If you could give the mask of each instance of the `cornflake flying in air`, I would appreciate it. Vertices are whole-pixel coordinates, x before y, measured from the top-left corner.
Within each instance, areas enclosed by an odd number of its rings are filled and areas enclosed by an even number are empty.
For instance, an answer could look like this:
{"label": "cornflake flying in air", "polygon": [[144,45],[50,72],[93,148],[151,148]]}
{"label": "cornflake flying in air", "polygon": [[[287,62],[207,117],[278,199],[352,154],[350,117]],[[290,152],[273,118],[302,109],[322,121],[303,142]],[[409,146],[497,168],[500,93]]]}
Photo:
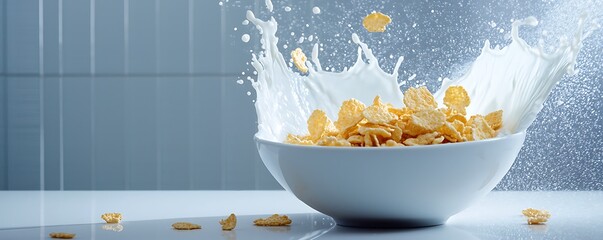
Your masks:
{"label": "cornflake flying in air", "polygon": [[366,30],[370,32],[383,32],[386,30],[386,26],[390,23],[391,23],[391,19],[390,17],[379,12],[372,12],[372,13],[366,16],[363,20],[363,25]]}

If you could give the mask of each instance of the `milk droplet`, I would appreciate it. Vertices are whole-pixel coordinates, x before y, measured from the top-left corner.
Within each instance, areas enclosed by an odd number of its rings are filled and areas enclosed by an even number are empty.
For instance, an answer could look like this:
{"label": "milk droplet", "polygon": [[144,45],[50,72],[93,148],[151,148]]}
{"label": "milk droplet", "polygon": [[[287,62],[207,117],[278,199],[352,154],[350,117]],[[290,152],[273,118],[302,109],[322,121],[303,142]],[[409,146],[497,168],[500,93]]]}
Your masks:
{"label": "milk droplet", "polygon": [[237,27],[234,27],[234,31],[237,31],[238,30]]}
{"label": "milk droplet", "polygon": [[246,94],[249,96],[251,95],[251,92],[249,91],[248,90]]}
{"label": "milk droplet", "polygon": [[496,22],[492,21],[491,20],[488,24],[493,28],[495,28],[497,26]]}
{"label": "milk droplet", "polygon": [[303,36],[298,39],[298,43],[303,43],[304,41],[304,37]]}
{"label": "milk droplet", "polygon": [[248,25],[249,23],[249,21],[248,20],[244,20],[243,22],[242,20],[242,25]]}
{"label": "milk droplet", "polygon": [[217,3],[220,5],[218,6],[223,6],[223,2],[221,1]]}
{"label": "milk droplet", "polygon": [[290,33],[292,37],[293,36],[296,34],[293,32]]}
{"label": "milk droplet", "polygon": [[291,11],[291,7],[287,6],[283,9],[287,12],[290,12]]}
{"label": "milk droplet", "polygon": [[564,103],[564,101],[558,100],[555,102],[555,104],[557,107],[563,105]]}
{"label": "milk droplet", "polygon": [[287,43],[286,45],[285,43],[283,46],[284,49],[287,49],[288,47]]}
{"label": "milk droplet", "polygon": [[241,38],[242,41],[246,43],[249,42],[250,38],[250,35],[248,34],[243,34]]}
{"label": "milk droplet", "polygon": [[241,79],[237,80],[236,82],[241,85],[244,84],[244,81]]}
{"label": "milk droplet", "polygon": [[315,14],[320,14],[321,13],[321,9],[320,8],[315,6],[314,8],[313,6],[312,12]]}
{"label": "milk droplet", "polygon": [[417,25],[417,23],[413,23],[412,27],[415,28]]}
{"label": "milk droplet", "polygon": [[265,3],[267,8],[271,13],[273,10],[273,5],[271,0],[265,0]]}
{"label": "milk droplet", "polygon": [[411,81],[415,79],[417,75],[415,74],[411,75],[408,79],[408,81]]}
{"label": "milk droplet", "polygon": [[311,35],[307,38],[308,40],[308,41],[312,42],[314,38],[314,37],[315,36]]}

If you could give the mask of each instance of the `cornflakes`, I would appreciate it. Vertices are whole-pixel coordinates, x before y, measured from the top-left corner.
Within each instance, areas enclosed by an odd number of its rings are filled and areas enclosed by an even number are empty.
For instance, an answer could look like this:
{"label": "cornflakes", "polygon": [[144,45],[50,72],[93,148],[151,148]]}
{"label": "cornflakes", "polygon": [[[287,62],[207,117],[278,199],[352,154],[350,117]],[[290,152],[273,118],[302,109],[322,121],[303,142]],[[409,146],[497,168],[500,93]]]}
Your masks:
{"label": "cornflakes", "polygon": [[331,136],[326,136],[317,142],[317,145],[324,146],[341,146],[345,147],[347,146],[351,146],[351,144],[348,140],[335,137]]}
{"label": "cornflakes", "polygon": [[200,225],[187,222],[177,222],[173,224],[172,223],[172,227],[177,230],[186,230],[201,229],[201,227]]}
{"label": "cornflakes", "polygon": [[391,23],[391,19],[390,17],[379,12],[372,12],[372,13],[366,16],[363,20],[363,25],[366,30],[370,32],[383,32],[386,30],[386,26],[390,23]]}
{"label": "cornflakes", "polygon": [[222,228],[222,230],[228,231],[232,230],[236,227],[237,221],[236,217],[234,213],[233,213],[229,215],[228,218],[220,220],[219,222]]}
{"label": "cornflakes", "polygon": [[419,88],[409,88],[404,94],[403,100],[405,105],[409,108],[413,110],[430,109],[437,109],[437,103],[432,95],[426,87],[423,86]]}
{"label": "cornflakes", "polygon": [[551,216],[551,215],[548,211],[544,210],[541,210],[531,208],[525,209],[522,212],[523,215],[527,217],[527,222],[529,225],[540,224],[546,223]]}
{"label": "cornflakes", "polygon": [[447,140],[454,143],[455,142],[460,142],[464,141],[464,139],[461,133],[455,127],[452,123],[446,122],[437,130],[447,139]]}
{"label": "cornflakes", "polygon": [[388,147],[398,146],[402,145],[400,144],[394,140],[390,139],[389,141],[388,139],[384,145]]}
{"label": "cornflakes", "polygon": [[483,116],[479,115],[475,115],[470,118],[464,131],[465,137],[470,141],[486,139],[494,137],[496,133],[488,124],[486,120]]}
{"label": "cornflakes", "polygon": [[336,146],[353,147],[386,147],[424,145],[461,142],[479,140],[495,137],[502,126],[502,110],[492,112],[485,116],[480,115],[466,116],[466,108],[470,102],[467,92],[460,86],[454,86],[447,89],[444,99],[445,108],[439,108],[432,94],[424,87],[408,89],[404,94],[403,101],[406,107],[396,107],[390,104],[384,104],[379,96],[375,97],[372,104],[368,107],[356,99],[352,99],[344,101],[339,111],[337,121],[333,124],[324,111],[315,110],[307,120],[309,135],[298,135],[288,134],[286,143],[305,145]]}
{"label": "cornflakes", "polygon": [[360,134],[365,135],[369,134],[374,135],[378,135],[382,137],[388,138],[391,137],[391,133],[385,129],[383,128],[374,128],[361,126],[358,130]]}
{"label": "cornflakes", "polygon": [[308,68],[305,63],[306,63],[307,59],[306,55],[303,52],[300,48],[296,48],[295,50],[291,52],[292,61],[298,70],[302,73],[307,73],[309,69]]}
{"label": "cornflakes", "polygon": [[498,110],[490,113],[485,116],[485,119],[488,124],[493,130],[497,130],[501,128],[502,126],[502,116],[503,112],[502,110]]}
{"label": "cornflakes", "polygon": [[467,120],[464,115],[456,114],[450,114],[452,115],[447,115],[446,121],[447,120],[449,122],[454,122],[456,120],[466,124]]}
{"label": "cornflakes", "polygon": [[441,135],[437,132],[432,132],[434,133],[429,133],[418,136],[415,138],[411,138],[407,139],[403,142],[405,146],[425,145],[437,144],[441,143],[444,139],[444,137],[442,136],[438,136]]}
{"label": "cornflakes", "polygon": [[344,131],[351,127],[356,126],[364,117],[362,113],[366,106],[361,102],[355,99],[351,99],[343,102],[338,115],[338,119],[335,123],[335,125],[339,131]]}
{"label": "cornflakes", "polygon": [[314,145],[314,142],[311,140],[306,139],[302,136],[292,135],[294,134],[288,134],[287,139],[286,141],[289,143],[301,145]]}
{"label": "cornflakes", "polygon": [[388,111],[388,106],[381,103],[380,100],[379,96],[377,96],[374,101],[373,105],[370,106],[364,109],[362,113],[369,123],[382,124],[388,123],[399,118],[394,114]]}
{"label": "cornflakes", "polygon": [[63,239],[72,239],[77,235],[75,234],[61,232],[53,232],[48,235],[52,238]]}
{"label": "cornflakes", "polygon": [[263,219],[262,218],[254,220],[254,224],[257,226],[285,226],[290,224],[293,222],[287,217],[289,216],[283,215],[273,214],[273,215],[267,218]]}
{"label": "cornflakes", "polygon": [[352,144],[362,144],[364,141],[364,137],[361,135],[355,135],[351,136],[346,140]]}
{"label": "cornflakes", "polygon": [[415,136],[436,131],[439,128],[445,123],[446,119],[445,115],[439,111],[434,109],[424,109],[416,112],[412,115],[409,121],[406,126],[407,130],[404,132],[410,135]]}
{"label": "cornflakes", "polygon": [[464,115],[466,114],[466,108],[470,103],[470,99],[468,94],[465,89],[461,86],[450,86],[446,91],[443,101],[446,106],[450,109]]}
{"label": "cornflakes", "polygon": [[329,118],[327,117],[325,112],[321,110],[314,110],[314,111],[309,118],[307,122],[308,126],[308,130],[310,134],[311,140],[316,141],[323,137],[323,135],[337,132],[335,127]]}
{"label": "cornflakes", "polygon": [[120,213],[106,213],[102,215],[101,214],[101,218],[107,223],[119,223],[122,219],[122,214]]}

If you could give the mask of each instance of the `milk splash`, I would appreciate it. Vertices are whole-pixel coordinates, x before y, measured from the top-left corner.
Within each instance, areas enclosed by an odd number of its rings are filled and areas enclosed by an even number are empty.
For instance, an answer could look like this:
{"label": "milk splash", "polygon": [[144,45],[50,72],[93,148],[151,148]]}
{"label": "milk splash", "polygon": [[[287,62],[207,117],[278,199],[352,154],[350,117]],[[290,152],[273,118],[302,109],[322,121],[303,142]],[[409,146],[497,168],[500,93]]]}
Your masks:
{"label": "milk splash", "polygon": [[[306,75],[301,75],[290,68],[277,46],[279,40],[276,36],[278,25],[273,17],[267,21],[257,20],[252,11],[247,11],[247,19],[257,27],[261,34],[262,51],[257,55],[252,53],[252,64],[257,72],[257,79],[250,79],[257,96],[255,104],[258,120],[258,138],[282,142],[288,133],[306,134],[306,120],[314,109],[323,109],[331,119],[336,119],[339,107],[344,100],[355,98],[369,105],[377,94],[385,101],[397,107],[403,107],[403,96],[398,83],[398,70],[404,58],[399,57],[392,74],[386,73],[380,67],[372,51],[356,34],[351,35],[353,42],[358,45],[358,56],[354,65],[339,72],[323,71],[318,56],[318,44],[314,45],[311,56],[311,60],[306,62],[310,72]],[[566,73],[573,74],[577,56],[582,46],[582,42],[598,25],[593,22],[585,23],[586,16],[582,18],[572,39],[561,39],[559,46],[551,53],[547,53],[540,47],[532,47],[519,37],[519,28],[524,25],[535,26],[539,23],[535,18],[530,17],[522,20],[514,21],[512,29],[512,42],[504,48],[491,48],[487,40],[481,54],[462,77],[455,80],[445,79],[440,89],[434,95],[441,105],[444,91],[451,85],[462,85],[469,93],[472,103],[467,110],[467,114],[485,114],[502,108],[504,112],[502,133],[507,134],[525,131],[535,119],[543,104],[555,85]]]}

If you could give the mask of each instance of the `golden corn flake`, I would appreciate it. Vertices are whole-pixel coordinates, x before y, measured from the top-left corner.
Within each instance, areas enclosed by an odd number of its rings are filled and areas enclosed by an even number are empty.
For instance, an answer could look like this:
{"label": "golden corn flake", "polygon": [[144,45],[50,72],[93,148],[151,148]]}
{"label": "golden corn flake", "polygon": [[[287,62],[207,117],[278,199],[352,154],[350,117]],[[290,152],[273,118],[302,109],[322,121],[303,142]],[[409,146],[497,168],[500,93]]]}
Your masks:
{"label": "golden corn flake", "polygon": [[461,132],[457,130],[453,124],[448,122],[446,122],[437,130],[450,142],[460,142],[464,141],[464,137],[463,137]]}
{"label": "golden corn flake", "polygon": [[391,137],[391,133],[385,129],[384,128],[366,127],[363,126],[358,129],[359,133],[363,135],[376,135],[387,138]]}
{"label": "golden corn flake", "polygon": [[61,232],[53,232],[48,235],[52,238],[63,239],[72,239],[77,235],[75,234]]}
{"label": "golden corn flake", "polygon": [[254,224],[257,226],[284,226],[289,225],[293,222],[287,217],[289,216],[283,215],[281,216],[277,214],[275,214],[267,218],[263,219],[262,218],[254,220]]}
{"label": "golden corn flake", "polygon": [[502,126],[502,110],[492,112],[485,117],[481,115],[466,116],[465,109],[470,102],[466,91],[460,86],[448,88],[444,102],[448,108],[439,108],[432,94],[424,87],[408,89],[405,93],[403,101],[407,107],[397,108],[388,103],[384,104],[378,95],[374,99],[372,105],[367,106],[355,99],[344,101],[339,111],[337,120],[334,125],[324,112],[316,109],[307,120],[309,134],[304,136],[289,134],[285,142],[294,144],[307,145],[357,147],[383,147],[424,145],[461,142],[485,139],[495,137]]}
{"label": "golden corn flake", "polygon": [[325,112],[321,110],[314,110],[314,111],[309,118],[307,122],[311,140],[316,141],[323,137],[322,136],[327,134],[330,132],[336,132],[336,128],[328,117],[327,117]]}
{"label": "golden corn flake", "polygon": [[502,110],[498,110],[490,113],[485,116],[485,119],[488,124],[493,130],[497,130],[501,128],[502,126],[502,116],[503,112]]}
{"label": "golden corn flake", "polygon": [[295,50],[291,52],[291,54],[292,60],[297,69],[302,73],[304,73],[304,74],[308,72],[308,69],[306,65],[307,58],[306,56],[300,48],[296,48]]}
{"label": "golden corn flake", "polygon": [[466,126],[464,132],[466,138],[471,141],[478,140],[486,139],[490,138],[495,137],[496,133],[488,124],[484,117],[480,115],[475,115],[471,117]]}
{"label": "golden corn flake", "polygon": [[364,117],[369,123],[382,124],[388,123],[398,119],[397,115],[389,112],[388,106],[381,103],[379,95],[374,100],[374,104],[364,109],[362,113]]}
{"label": "golden corn flake", "polygon": [[355,99],[351,99],[343,102],[343,103],[339,111],[338,118],[335,125],[339,131],[344,131],[351,127],[356,126],[364,117],[362,113],[366,106],[361,102]]}
{"label": "golden corn flake", "polygon": [[391,134],[391,140],[392,140],[399,143],[399,141],[400,143],[402,138],[403,132],[403,131],[400,127],[396,126],[395,125]]}
{"label": "golden corn flake", "polygon": [[357,125],[354,126],[349,128],[348,128],[344,131],[339,133],[338,136],[339,137],[348,139],[350,136],[356,135],[358,134],[358,130],[359,126]]}
{"label": "golden corn flake", "polygon": [[288,134],[287,137],[286,142],[288,143],[302,145],[314,145],[314,143],[312,140],[306,139],[306,138],[302,136],[298,136],[293,134]]}
{"label": "golden corn flake", "polygon": [[443,101],[446,106],[450,109],[464,115],[466,114],[466,108],[470,103],[470,99],[468,94],[465,89],[461,86],[450,86],[446,91]]}
{"label": "golden corn flake", "polygon": [[101,218],[107,223],[119,223],[122,219],[122,214],[120,213],[106,213],[102,215],[101,214]]}
{"label": "golden corn flake", "polygon": [[423,109],[412,114],[410,120],[406,125],[406,131],[403,132],[412,136],[416,136],[427,133],[434,132],[444,124],[446,120],[445,115],[439,111],[434,109]]}
{"label": "golden corn flake", "polygon": [[451,115],[447,115],[446,120],[446,121],[450,122],[454,122],[456,120],[461,121],[459,122],[466,123],[467,121],[467,120],[464,115],[457,114],[453,114]]}
{"label": "golden corn flake", "polygon": [[364,146],[367,147],[374,146],[372,137],[370,136],[372,135],[363,135],[364,137]]}
{"label": "golden corn flake", "polygon": [[317,145],[324,146],[333,146],[348,147],[352,144],[345,139],[344,139],[331,136],[325,136],[317,142]]}
{"label": "golden corn flake", "polygon": [[237,221],[236,217],[234,213],[231,213],[228,218],[220,220],[219,222],[220,226],[221,224],[222,230],[228,231],[232,230],[236,227]]}
{"label": "golden corn flake", "polygon": [[395,114],[400,117],[406,116],[410,116],[414,111],[411,109],[407,107],[399,108],[389,107],[388,110],[389,112]]}
{"label": "golden corn flake", "polygon": [[529,225],[540,224],[546,223],[551,216],[551,215],[548,211],[544,210],[539,210],[531,208],[527,208],[529,209],[524,209],[522,212],[523,215],[527,217],[527,222]]}
{"label": "golden corn flake", "polygon": [[365,17],[362,22],[365,29],[370,32],[383,32],[386,30],[386,26],[390,23],[391,23],[391,19],[390,17],[379,12],[373,12]]}
{"label": "golden corn flake", "polygon": [[429,133],[421,135],[415,138],[410,138],[405,140],[403,143],[408,146],[423,145],[439,144],[440,143],[444,140],[444,136],[438,136],[441,135],[437,132],[432,132],[434,133]]}
{"label": "golden corn flake", "polygon": [[364,137],[361,135],[352,135],[354,136],[350,136],[347,140],[349,143],[354,144],[360,144],[364,143]]}
{"label": "golden corn flake", "polygon": [[430,109],[437,109],[437,103],[433,96],[425,86],[421,86],[423,87],[417,88],[410,87],[404,94],[403,100],[405,105],[409,108],[413,110]]}
{"label": "golden corn flake", "polygon": [[201,229],[201,227],[200,225],[187,222],[177,222],[173,224],[172,223],[172,227],[177,230],[186,230]]}

